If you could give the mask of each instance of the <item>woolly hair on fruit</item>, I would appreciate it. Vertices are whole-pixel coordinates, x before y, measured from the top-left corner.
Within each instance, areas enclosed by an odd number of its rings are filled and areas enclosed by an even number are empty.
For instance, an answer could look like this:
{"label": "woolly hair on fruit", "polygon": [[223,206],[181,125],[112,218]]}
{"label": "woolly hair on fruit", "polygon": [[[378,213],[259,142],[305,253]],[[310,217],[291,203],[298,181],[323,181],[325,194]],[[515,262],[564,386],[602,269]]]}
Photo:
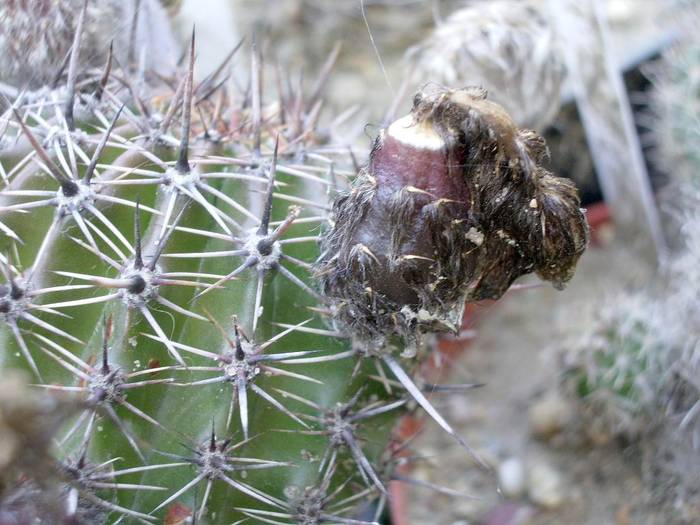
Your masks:
{"label": "woolly hair on fruit", "polygon": [[333,205],[332,228],[324,234],[317,271],[324,294],[331,299],[339,326],[351,333],[358,347],[382,349],[395,334],[414,347],[423,332],[458,330],[464,301],[500,298],[517,277],[533,272],[561,288],[570,278],[587,242],[587,227],[573,183],[550,174],[540,165],[547,151],[543,139],[531,131],[518,129],[502,107],[488,100],[485,91],[475,88],[453,90],[441,88],[417,93],[411,114],[382,130],[373,147],[367,167],[355,179],[352,189],[338,197]]}

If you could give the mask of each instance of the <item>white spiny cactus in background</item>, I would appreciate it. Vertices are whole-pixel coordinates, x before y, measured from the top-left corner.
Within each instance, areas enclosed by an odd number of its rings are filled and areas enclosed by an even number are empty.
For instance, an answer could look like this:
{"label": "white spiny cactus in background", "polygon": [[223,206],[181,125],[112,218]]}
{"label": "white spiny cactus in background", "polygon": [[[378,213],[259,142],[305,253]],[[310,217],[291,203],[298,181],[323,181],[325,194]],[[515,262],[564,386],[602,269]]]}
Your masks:
{"label": "white spiny cactus in background", "polygon": [[565,72],[556,35],[544,3],[538,0],[495,0],[488,2],[473,2],[453,13],[437,26],[433,34],[425,41],[410,51],[409,55],[416,63],[416,77],[448,85],[482,85],[494,100],[504,106],[519,126],[531,129],[541,130],[552,121],[560,106],[560,94]]}
{"label": "white spiny cactus in background", "polygon": [[[62,70],[66,65],[74,38],[76,18],[85,0],[68,0],[64,1],[42,0],[25,1],[6,0],[0,8],[0,82],[21,89],[33,89],[52,84],[58,85]],[[141,62],[139,66],[165,75],[174,70],[178,47],[172,34],[166,13],[157,0],[95,0],[87,2],[80,56],[80,68],[101,67],[104,63],[112,43],[118,59],[123,65],[134,59]]]}
{"label": "white spiny cactus in background", "polygon": [[687,25],[679,41],[664,52],[662,58],[650,67],[649,76],[653,85],[651,105],[655,116],[650,132],[650,137],[655,148],[655,160],[661,170],[666,166],[674,166],[669,172],[670,179],[677,183],[688,183],[700,187],[700,110],[700,44],[694,32],[700,19],[700,8],[686,11]]}

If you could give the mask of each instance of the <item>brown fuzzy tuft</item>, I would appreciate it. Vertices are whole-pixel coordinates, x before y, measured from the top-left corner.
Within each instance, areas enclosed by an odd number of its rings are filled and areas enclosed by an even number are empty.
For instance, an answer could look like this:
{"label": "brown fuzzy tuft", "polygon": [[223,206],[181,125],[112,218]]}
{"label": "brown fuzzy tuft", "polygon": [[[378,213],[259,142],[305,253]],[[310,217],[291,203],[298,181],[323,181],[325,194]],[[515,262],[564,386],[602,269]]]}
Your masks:
{"label": "brown fuzzy tuft", "polygon": [[575,187],[569,180],[555,177],[539,165],[548,152],[543,139],[531,130],[519,130],[502,107],[486,99],[485,91],[476,87],[459,90],[440,89],[416,94],[411,115],[382,130],[373,147],[368,166],[358,174],[351,191],[338,196],[333,207],[333,228],[325,234],[317,271],[324,292],[334,306],[339,324],[353,335],[362,348],[381,348],[393,334],[415,343],[423,332],[458,329],[463,302],[499,298],[519,276],[534,272],[559,288],[572,277],[576,264],[587,243],[588,232]]}

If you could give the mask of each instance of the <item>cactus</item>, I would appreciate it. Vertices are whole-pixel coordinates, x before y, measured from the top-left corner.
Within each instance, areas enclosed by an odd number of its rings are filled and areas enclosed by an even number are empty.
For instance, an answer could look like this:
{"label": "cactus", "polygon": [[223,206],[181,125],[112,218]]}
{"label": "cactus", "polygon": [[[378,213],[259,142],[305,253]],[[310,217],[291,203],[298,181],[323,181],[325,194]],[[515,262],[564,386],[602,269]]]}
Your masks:
{"label": "cactus", "polygon": [[[40,0],[32,5],[22,1],[4,1],[0,15],[0,48],[4,51],[0,57],[0,69],[2,73],[2,82],[15,87],[28,87],[35,90],[50,86],[55,87],[59,85],[61,65],[66,67],[75,32],[75,15],[79,12],[85,0],[69,0],[58,2]],[[177,58],[177,48],[164,10],[156,0],[97,0],[89,3],[86,9],[81,47],[80,64],[85,67],[98,67],[103,64],[110,46],[110,39],[114,39],[114,48],[121,63],[137,58],[146,67],[164,75],[171,71]]]}
{"label": "cactus", "polygon": [[584,333],[571,336],[561,344],[562,389],[567,396],[576,402],[581,416],[581,424],[573,432],[583,432],[596,442],[605,442],[616,437],[638,439],[658,423],[662,409],[661,396],[664,372],[664,348],[650,321],[654,314],[655,304],[646,293],[617,294],[614,300],[603,306],[597,305],[598,310],[583,318],[588,320],[582,324]]}
{"label": "cactus", "polygon": [[227,87],[225,73],[234,51],[216,72],[198,82],[194,80],[195,40],[193,32],[182,71],[163,76],[117,58],[122,51],[109,46],[101,69],[82,60],[89,9],[85,0],[77,17],[67,65],[54,86],[15,85],[3,100],[0,141],[0,229],[4,235],[0,263],[5,281],[0,290],[1,361],[3,370],[22,369],[33,376],[33,386],[69,405],[59,423],[42,432],[40,464],[19,462],[19,473],[3,474],[0,496],[7,517],[21,523],[34,519],[63,523],[234,523],[374,523],[352,517],[359,503],[387,498],[387,481],[397,478],[383,453],[395,420],[416,402],[461,444],[469,448],[431,404],[427,394],[436,387],[420,380],[420,360],[430,353],[429,333],[457,329],[464,299],[498,298],[518,276],[534,271],[559,286],[569,280],[588,234],[574,187],[539,167],[546,146],[533,132],[518,130],[504,111],[476,89],[419,93],[411,115],[381,132],[366,167],[345,190],[347,148],[325,143],[318,126],[321,87],[309,98],[299,89],[282,88],[272,103],[264,103],[262,56],[253,43],[249,89],[241,93]]}
{"label": "cactus", "polygon": [[551,124],[560,107],[561,91],[565,76],[561,45],[548,11],[539,1],[493,0],[489,2],[468,3],[456,10],[437,26],[432,35],[409,51],[409,58],[414,62],[419,78],[429,78],[447,85],[463,85],[469,83],[478,83],[493,93],[494,100],[504,106],[518,126],[541,131]]}
{"label": "cactus", "polygon": [[[700,126],[698,120],[700,109],[698,63],[700,48],[692,33],[693,22],[700,18],[700,12],[695,6],[682,11],[688,22],[678,42],[664,51],[662,58],[648,68],[647,74],[653,85],[651,101],[653,124],[650,131],[655,151],[655,160],[660,170],[667,171],[670,178],[677,183],[691,183],[697,186],[697,175],[700,164],[700,155],[695,146],[700,134]],[[668,170],[667,166],[673,166],[673,170]]]}
{"label": "cactus", "polygon": [[583,333],[571,334],[561,343],[557,343],[561,375],[560,390],[577,406],[577,416],[565,436],[579,443],[582,436],[592,444],[609,444],[618,438],[627,447],[631,443],[643,452],[640,463],[644,475],[645,487],[656,509],[665,504],[666,511],[677,523],[696,523],[700,514],[697,450],[700,439],[700,386],[697,382],[700,332],[698,323],[699,305],[696,291],[700,278],[697,262],[700,252],[700,217],[697,212],[698,192],[689,185],[685,185],[685,201],[695,204],[683,214],[683,248],[674,253],[666,268],[655,275],[645,287],[629,292],[620,291],[587,306],[596,310],[593,315],[582,314],[586,305],[576,304],[575,309]]}

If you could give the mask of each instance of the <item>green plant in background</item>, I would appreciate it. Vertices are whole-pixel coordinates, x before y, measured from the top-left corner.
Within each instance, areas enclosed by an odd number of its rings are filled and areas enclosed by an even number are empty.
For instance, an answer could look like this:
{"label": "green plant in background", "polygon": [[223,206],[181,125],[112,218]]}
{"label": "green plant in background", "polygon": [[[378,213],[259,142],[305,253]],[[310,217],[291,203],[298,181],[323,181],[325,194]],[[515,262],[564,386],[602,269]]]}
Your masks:
{"label": "green plant in background", "polygon": [[649,476],[654,485],[666,485],[669,489],[665,495],[664,502],[672,505],[684,520],[690,523],[700,520],[700,483],[698,457],[698,448],[700,444],[700,385],[697,380],[700,366],[700,326],[698,322],[700,310],[696,292],[700,283],[697,261],[700,256],[700,216],[697,212],[699,196],[695,184],[687,184],[685,192],[685,205],[681,215],[683,245],[669,265],[660,288],[663,294],[658,301],[657,311],[663,312],[653,322],[654,332],[663,344],[663,388],[660,398],[663,403],[664,426],[659,435],[655,436],[648,447]]}
{"label": "green plant in background", "polygon": [[[4,1],[0,15],[0,46],[3,52],[0,58],[0,84],[6,90],[19,87],[40,91],[47,87],[60,89],[61,85],[59,72],[67,65],[66,61],[75,35],[75,22],[84,0],[64,0],[60,2],[41,1],[31,10],[24,2]],[[166,75],[171,73],[177,59],[178,48],[165,11],[157,0],[96,0],[88,3],[84,24],[81,49],[80,62],[83,67],[100,67],[104,62],[112,39],[117,59],[123,63],[136,60],[150,70]]]}
{"label": "green plant in background", "polygon": [[622,436],[632,440],[649,431],[657,421],[662,404],[660,396],[663,382],[663,346],[649,324],[654,304],[645,294],[619,295],[596,311],[587,322],[582,324],[585,332],[562,343],[561,364],[563,371],[563,388],[565,393],[577,402],[584,420],[581,425],[597,441],[603,441]]}
{"label": "green plant in background", "polygon": [[[412,113],[381,132],[367,165],[346,190],[348,148],[324,143],[318,125],[324,74],[309,95],[281,79],[276,97],[268,98],[262,82],[263,59],[253,44],[249,87],[239,91],[227,78],[229,58],[216,72],[198,82],[194,80],[195,41],[192,35],[183,73],[157,74],[104,42],[105,65],[95,69],[84,59],[83,33],[96,22],[86,0],[77,12],[73,42],[55,85],[26,90],[27,78],[5,87],[0,124],[0,228],[4,235],[0,263],[5,281],[0,291],[2,370],[24,369],[33,379],[32,397],[39,388],[60,396],[60,425],[0,428],[4,435],[41,443],[40,461],[24,461],[25,450],[10,448],[0,484],[2,516],[19,523],[175,522],[193,515],[198,523],[371,523],[352,517],[361,502],[386,499],[391,470],[381,459],[394,422],[413,399],[461,443],[467,446],[429,402],[430,388],[420,380],[420,362],[431,351],[428,334],[458,328],[464,299],[498,298],[518,276],[534,271],[559,287],[570,278],[588,235],[574,186],[540,168],[545,143],[533,132],[518,130],[506,113],[479,90],[442,90],[417,95]],[[19,404],[0,399],[0,415],[42,413],[32,404]]]}
{"label": "green plant in background", "polygon": [[[700,515],[700,502],[697,497],[699,487],[697,450],[700,434],[700,385],[698,381],[698,346],[700,331],[697,292],[700,276],[697,269],[700,246],[698,234],[700,222],[697,212],[687,208],[683,215],[683,247],[677,250],[672,259],[644,288],[631,292],[622,291],[586,306],[596,310],[590,315],[585,315],[585,305],[576,305],[576,313],[581,322],[581,332],[566,339],[559,347],[562,393],[575,402],[577,414],[569,434],[577,440],[584,435],[592,444],[608,444],[616,438],[623,438],[643,452],[640,463],[648,496],[654,506],[666,505],[671,515],[677,515],[679,523],[695,523]],[[697,190],[686,191],[686,202],[698,202]]]}

